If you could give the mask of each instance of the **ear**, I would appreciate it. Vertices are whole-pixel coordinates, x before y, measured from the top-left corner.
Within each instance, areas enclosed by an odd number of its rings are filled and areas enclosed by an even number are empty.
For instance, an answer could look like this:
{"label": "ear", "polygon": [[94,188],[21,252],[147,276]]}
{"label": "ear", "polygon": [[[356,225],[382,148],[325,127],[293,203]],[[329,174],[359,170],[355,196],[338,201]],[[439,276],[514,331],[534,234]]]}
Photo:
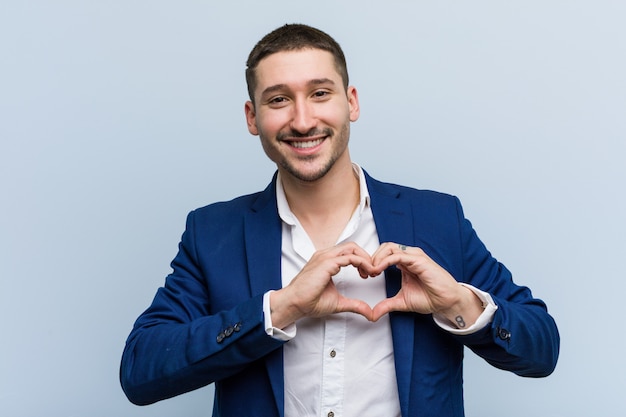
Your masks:
{"label": "ear", "polygon": [[256,124],[256,114],[254,105],[251,101],[247,101],[244,108],[247,125],[249,132],[253,135],[258,135],[258,130]]}
{"label": "ear", "polygon": [[358,119],[360,114],[360,110],[358,98],[358,94],[356,88],[352,86],[349,86],[347,92],[347,97],[349,106],[350,122],[354,122]]}

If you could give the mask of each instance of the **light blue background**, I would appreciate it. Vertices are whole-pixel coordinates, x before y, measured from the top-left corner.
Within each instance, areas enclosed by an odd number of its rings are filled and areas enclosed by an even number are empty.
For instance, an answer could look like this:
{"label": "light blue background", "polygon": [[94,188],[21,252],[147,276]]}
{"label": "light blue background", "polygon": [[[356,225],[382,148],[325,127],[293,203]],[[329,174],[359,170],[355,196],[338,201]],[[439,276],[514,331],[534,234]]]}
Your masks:
{"label": "light blue background", "polygon": [[468,352],[466,363],[466,408],[468,417],[558,417],[619,416],[626,415],[624,335],[626,172],[626,1],[534,1],[347,2],[241,1],[55,1],[1,0],[0,9],[0,415],[10,417],[210,416],[212,387],[147,407],[136,407],[127,402],[118,384],[118,365],[124,342],[135,318],[147,306],[169,270],[189,209],[264,188],[274,169],[244,125],[243,107],[247,95],[243,75],[245,59],[253,44],[268,31],[287,22],[306,22],[329,32],[345,47],[352,82],[360,92],[361,118],[353,127],[351,156],[379,179],[457,194],[484,242],[514,273],[517,282],[528,285],[547,302],[562,332],[562,355],[555,375],[541,380],[524,379],[492,368]]}

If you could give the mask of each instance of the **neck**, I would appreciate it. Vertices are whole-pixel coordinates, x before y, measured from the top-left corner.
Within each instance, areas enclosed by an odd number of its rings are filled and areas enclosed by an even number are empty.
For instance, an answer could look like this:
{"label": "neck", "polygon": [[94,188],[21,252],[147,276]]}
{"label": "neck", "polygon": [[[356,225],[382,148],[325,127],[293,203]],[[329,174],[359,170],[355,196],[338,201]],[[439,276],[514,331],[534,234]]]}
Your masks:
{"label": "neck", "polygon": [[330,171],[322,178],[313,182],[304,182],[287,175],[281,175],[282,183],[288,203],[292,212],[298,219],[313,241],[318,250],[335,244],[337,239],[352,215],[359,202],[360,195],[359,182],[348,156],[347,163],[336,163]]}

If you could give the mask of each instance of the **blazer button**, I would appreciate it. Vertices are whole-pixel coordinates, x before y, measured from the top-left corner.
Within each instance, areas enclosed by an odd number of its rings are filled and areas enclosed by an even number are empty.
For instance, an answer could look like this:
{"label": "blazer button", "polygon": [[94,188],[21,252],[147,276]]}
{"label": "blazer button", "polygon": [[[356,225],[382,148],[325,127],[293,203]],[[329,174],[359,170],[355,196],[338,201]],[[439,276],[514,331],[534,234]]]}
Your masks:
{"label": "blazer button", "polygon": [[236,332],[239,332],[241,329],[241,323],[239,322],[237,323],[233,326],[233,330]]}
{"label": "blazer button", "polygon": [[510,340],[511,336],[511,333],[507,330],[503,328],[498,328],[497,331],[498,336],[501,340],[506,341]]}
{"label": "blazer button", "polygon": [[217,343],[222,343],[226,336],[224,332],[221,332],[216,338]]}
{"label": "blazer button", "polygon": [[224,332],[227,337],[231,336],[234,330],[232,326],[229,326]]}

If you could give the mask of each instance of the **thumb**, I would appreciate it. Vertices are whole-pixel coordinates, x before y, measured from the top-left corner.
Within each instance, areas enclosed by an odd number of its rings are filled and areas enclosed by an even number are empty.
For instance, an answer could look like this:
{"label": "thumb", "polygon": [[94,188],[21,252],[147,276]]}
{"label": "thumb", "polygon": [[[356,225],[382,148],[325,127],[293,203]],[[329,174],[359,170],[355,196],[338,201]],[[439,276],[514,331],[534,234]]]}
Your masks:
{"label": "thumb", "polygon": [[338,312],[350,312],[358,314],[364,316],[367,320],[372,321],[372,310],[370,306],[365,302],[361,300],[348,298],[342,296],[339,299],[337,308]]}
{"label": "thumb", "polygon": [[381,317],[390,312],[395,311],[406,311],[405,305],[397,293],[394,297],[388,298],[381,301],[372,309],[372,317],[371,321],[378,321]]}

